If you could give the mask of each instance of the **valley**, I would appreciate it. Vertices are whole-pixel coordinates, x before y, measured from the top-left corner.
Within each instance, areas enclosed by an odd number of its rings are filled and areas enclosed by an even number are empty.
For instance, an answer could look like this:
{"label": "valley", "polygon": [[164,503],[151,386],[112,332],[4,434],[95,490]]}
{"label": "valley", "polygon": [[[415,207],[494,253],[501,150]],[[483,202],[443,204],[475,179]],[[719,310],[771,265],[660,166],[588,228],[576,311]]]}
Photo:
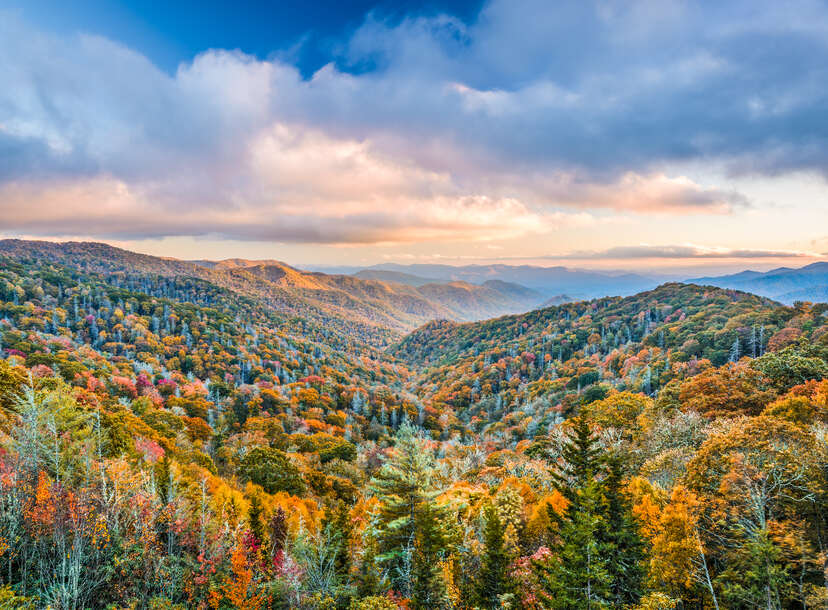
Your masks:
{"label": "valley", "polygon": [[[0,399],[3,454],[0,502],[21,498],[26,509],[0,518],[0,537],[15,536],[16,548],[3,550],[20,600],[44,599],[63,579],[53,545],[66,541],[83,551],[70,555],[70,565],[91,575],[72,593],[89,605],[101,595],[117,606],[138,595],[204,608],[218,600],[236,600],[233,607],[333,607],[397,607],[398,600],[419,599],[424,582],[443,591],[446,607],[493,607],[487,570],[498,560],[497,598],[516,607],[548,607],[567,577],[554,557],[575,552],[581,536],[609,553],[602,563],[614,607],[653,600],[732,604],[730,583],[764,582],[743,564],[761,542],[786,580],[799,563],[780,535],[799,540],[804,588],[785,590],[788,599],[817,599],[823,592],[816,555],[824,513],[814,500],[823,492],[824,426],[828,425],[828,304],[799,303],[793,307],[739,290],[670,282],[638,294],[564,303],[478,321],[462,321],[516,305],[504,292],[542,299],[538,292],[496,285],[382,275],[382,279],[304,272],[277,261],[188,262],[140,255],[98,244],[0,241]],[[745,494],[766,481],[781,490],[762,501],[775,518],[758,540],[739,526],[755,517]],[[665,579],[676,566],[695,575],[697,555],[670,550],[701,535],[713,583]],[[32,554],[55,568],[55,579],[33,579],[21,571]],[[623,520],[611,530],[582,529],[577,514]],[[83,510],[73,521],[60,521],[56,515],[75,506]],[[610,512],[590,502],[593,496],[618,505]],[[721,509],[738,522],[715,517]]]}
{"label": "valley", "polygon": [[706,2],[489,0],[246,1],[0,0],[0,610],[828,610],[828,2],[815,0]]}

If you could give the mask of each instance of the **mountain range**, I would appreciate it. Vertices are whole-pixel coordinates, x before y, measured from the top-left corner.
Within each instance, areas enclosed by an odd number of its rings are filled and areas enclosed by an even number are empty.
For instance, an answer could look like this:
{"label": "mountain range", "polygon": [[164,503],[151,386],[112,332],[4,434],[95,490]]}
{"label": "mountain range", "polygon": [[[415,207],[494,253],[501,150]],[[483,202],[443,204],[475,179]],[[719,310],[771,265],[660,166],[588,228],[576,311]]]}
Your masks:
{"label": "mountain range", "polygon": [[613,273],[569,268],[561,266],[546,267],[527,265],[511,265],[501,264],[456,266],[441,264],[415,264],[407,265],[387,263],[356,270],[355,274],[361,277],[391,278],[396,277],[398,281],[421,281],[426,278],[432,281],[462,281],[478,285],[493,280],[519,284],[542,294],[547,298],[567,294],[571,300],[580,300],[609,295],[625,296],[653,288],[663,282],[664,278],[628,272]]}
{"label": "mountain range", "polygon": [[220,261],[189,261],[139,254],[100,243],[0,240],[0,254],[23,260],[56,263],[89,272],[120,276],[141,274],[166,277],[191,277],[210,282],[223,288],[259,299],[281,313],[308,319],[350,335],[377,345],[382,345],[432,319],[442,318],[460,321],[471,321],[530,310],[544,302],[544,295],[524,286],[493,279],[479,285],[460,280],[410,283],[336,274],[303,271],[276,260],[229,259]]}
{"label": "mountain range", "polygon": [[790,268],[784,267],[765,272],[747,270],[736,274],[688,279],[688,283],[736,289],[772,298],[787,305],[797,301],[828,302],[828,262],[817,262],[800,268]]}
{"label": "mountain range", "polygon": [[[483,284],[494,279],[524,286],[544,295],[546,299],[539,305],[544,307],[605,296],[627,296],[651,289],[667,281],[673,281],[680,278],[629,272],[603,272],[563,267],[541,267],[528,265],[512,266],[503,264],[458,266],[422,264],[405,265],[388,263],[349,271],[358,277],[379,279],[415,285],[422,283],[459,280],[475,284]],[[737,289],[772,298],[787,305],[797,301],[828,302],[828,262],[817,262],[800,268],[783,267],[765,272],[747,270],[733,274],[682,279],[687,283]]]}
{"label": "mountain range", "polygon": [[[109,276],[158,276],[168,278],[195,278],[256,299],[282,315],[301,318],[355,340],[379,347],[387,346],[414,329],[434,319],[469,322],[604,296],[626,296],[655,288],[660,282],[657,278],[635,273],[610,273],[556,267],[512,266],[502,264],[457,266],[420,264],[414,265],[385,264],[344,273],[327,273],[301,270],[278,260],[183,260],[139,254],[100,243],[0,240],[0,254],[23,260],[55,263]],[[828,301],[828,263],[822,261],[799,269],[782,268],[767,272],[745,271],[738,274],[690,279],[689,283],[736,289],[767,297],[786,304],[801,300]]]}
{"label": "mountain range", "polygon": [[[5,507],[0,528],[15,533],[15,552],[4,557],[4,582],[20,582],[45,600],[58,569],[89,576],[89,607],[137,607],[156,586],[152,607],[335,608],[334,597],[316,598],[319,557],[326,558],[330,591],[352,601],[363,593],[351,575],[376,573],[378,539],[402,556],[413,537],[421,574],[435,574],[460,591],[472,591],[489,579],[478,557],[506,557],[506,539],[515,563],[538,571],[514,570],[519,607],[539,607],[532,596],[561,557],[577,558],[592,527],[574,529],[568,494],[572,464],[591,473],[578,511],[592,511],[589,524],[617,519],[640,550],[624,555],[648,568],[648,582],[662,582],[651,566],[673,565],[679,547],[691,568],[698,549],[705,548],[716,583],[755,582],[755,557],[771,556],[783,583],[792,574],[818,591],[823,585],[820,498],[826,488],[824,446],[828,384],[828,304],[787,307],[770,298],[708,285],[668,283],[638,294],[559,304],[480,321],[432,320],[408,332],[402,330],[431,315],[471,316],[509,293],[516,300],[542,298],[540,292],[495,278],[479,284],[412,274],[378,279],[303,271],[275,260],[184,261],[137,254],[100,244],[0,241],[0,504]],[[756,513],[755,490],[778,484],[773,502],[782,544],[767,535],[759,552],[742,540]],[[390,596],[374,595],[341,608],[391,610],[401,607]],[[4,583],[0,607],[36,607]],[[669,608],[673,599],[656,591],[655,603],[623,607]],[[401,540],[399,522],[413,507],[412,534]],[[726,514],[695,529],[693,514],[714,515],[724,507]],[[547,540],[572,538],[572,551],[550,550]],[[745,608],[738,589],[720,607]],[[441,554],[422,560],[420,541]],[[365,580],[379,594],[395,585]],[[185,584],[168,594],[171,573]],[[778,608],[800,607],[790,595]],[[447,556],[456,568],[436,570]],[[764,274],[746,273],[739,279],[752,282]],[[334,572],[341,549],[345,566]]]}

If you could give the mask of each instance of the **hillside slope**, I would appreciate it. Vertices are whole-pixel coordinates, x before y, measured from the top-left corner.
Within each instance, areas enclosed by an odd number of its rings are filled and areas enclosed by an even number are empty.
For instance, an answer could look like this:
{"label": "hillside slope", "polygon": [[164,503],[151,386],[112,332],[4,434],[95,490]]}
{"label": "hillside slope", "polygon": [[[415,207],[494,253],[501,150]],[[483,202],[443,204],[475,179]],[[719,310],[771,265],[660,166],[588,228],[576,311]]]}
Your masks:
{"label": "hillside slope", "polygon": [[0,253],[21,261],[55,263],[86,272],[133,278],[137,275],[199,278],[242,295],[256,298],[283,314],[299,316],[376,345],[382,345],[431,319],[475,320],[529,309],[541,301],[538,294],[524,288],[504,283],[484,286],[461,283],[417,286],[357,278],[352,276],[305,272],[278,261],[251,261],[240,259],[214,262],[206,261],[185,261],[139,254],[97,243],[70,242],[62,243],[13,240],[1,240]]}
{"label": "hillside slope", "polygon": [[[474,323],[434,321],[416,330],[390,349],[392,354],[420,373],[416,382],[421,398],[438,410],[452,409],[465,419],[487,411],[487,421],[498,421],[494,411],[502,415],[520,409],[546,413],[554,420],[554,413],[567,413],[585,392],[606,393],[609,388],[655,393],[673,380],[693,375],[710,366],[720,366],[743,356],[759,356],[771,346],[777,348],[803,335],[799,328],[812,313],[799,312],[766,298],[738,291],[684,284],[666,284],[654,290],[627,297],[613,297],[561,305]],[[808,328],[826,324],[823,310],[819,310]],[[795,319],[796,328],[786,328]]]}
{"label": "hillside slope", "polygon": [[[742,608],[741,590],[730,596],[725,585],[755,582],[755,557],[773,557],[775,568],[820,594],[825,587],[821,553],[826,481],[824,441],[828,415],[828,306],[786,307],[765,298],[720,288],[671,284],[634,296],[573,303],[477,323],[431,322],[386,351],[353,333],[353,322],[325,323],[279,312],[264,300],[179,272],[176,261],[135,260],[146,272],[86,272],[78,266],[118,266],[125,261],[85,258],[82,249],[75,265],[0,256],[0,534],[16,543],[1,547],[0,607],[34,608],[55,597],[55,574],[79,574],[85,607],[223,608],[396,608],[405,604],[395,583],[372,576],[412,549],[410,539],[434,541],[432,561],[414,557],[444,590],[473,591],[490,581],[479,557],[512,557],[515,595],[520,607],[539,608],[537,594],[556,595],[547,578],[562,557],[582,557],[583,535],[560,527],[582,516],[567,503],[573,466],[587,469],[593,522],[616,518],[636,547],[618,561],[641,562],[649,603],[629,607],[672,607],[660,584],[674,573],[675,548],[692,550],[683,566],[692,571],[696,549],[703,544],[724,608]],[[329,280],[362,301],[385,297],[387,285],[303,274],[274,261],[228,265],[231,280],[269,289],[328,292]],[[768,484],[778,485],[772,533],[757,551],[743,535]],[[669,592],[689,607],[700,600],[695,580],[691,589]],[[412,534],[400,540],[399,526],[413,509]],[[780,608],[803,606],[792,587]],[[555,540],[573,535],[572,551],[563,555]],[[319,574],[325,575],[325,598],[319,597]],[[379,542],[393,552],[378,558]],[[151,272],[170,265],[169,276]]]}

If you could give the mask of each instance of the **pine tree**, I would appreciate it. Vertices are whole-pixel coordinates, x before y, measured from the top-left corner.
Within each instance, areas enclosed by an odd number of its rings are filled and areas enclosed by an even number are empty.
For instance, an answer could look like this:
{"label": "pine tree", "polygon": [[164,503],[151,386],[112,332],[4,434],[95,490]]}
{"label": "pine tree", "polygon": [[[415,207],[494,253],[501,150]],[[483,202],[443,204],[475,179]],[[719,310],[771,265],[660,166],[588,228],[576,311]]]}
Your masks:
{"label": "pine tree", "polygon": [[440,561],[443,557],[446,545],[446,537],[440,523],[443,513],[434,503],[425,502],[418,512],[415,521],[416,529],[412,562],[412,607],[416,610],[433,610],[446,607],[446,589],[442,577]]}
{"label": "pine tree", "polygon": [[579,490],[583,488],[600,473],[602,468],[601,451],[585,417],[577,417],[570,420],[572,425],[567,434],[567,439],[561,450],[561,463],[557,471],[552,473],[553,482],[557,490],[569,501],[572,508],[576,508],[579,500]]}
{"label": "pine tree", "polygon": [[358,569],[356,573],[356,595],[361,598],[379,595],[382,591],[382,576],[378,560],[378,547],[376,537],[376,530],[377,516],[373,511],[369,516],[367,525],[363,530],[360,542],[361,552],[358,557]]}
{"label": "pine tree", "polygon": [[287,516],[283,508],[280,505],[272,514],[269,524],[269,533],[270,553],[271,557],[277,558],[284,550],[287,537]]}
{"label": "pine tree", "polygon": [[612,580],[608,569],[607,548],[605,541],[607,528],[606,513],[606,499],[598,482],[593,479],[577,491],[578,503],[576,510],[571,504],[564,516],[559,519],[558,542],[552,549],[555,555],[539,574],[546,590],[541,593],[550,608],[569,609],[577,608],[590,609],[609,608],[612,595]]}
{"label": "pine tree", "polygon": [[332,539],[336,541],[337,547],[334,563],[336,574],[344,583],[348,580],[351,563],[350,543],[353,531],[348,508],[342,500],[337,500],[336,502],[328,505],[321,523],[321,527],[324,531],[329,529],[332,535]]}
{"label": "pine tree", "polygon": [[562,516],[549,507],[550,520],[558,525],[557,542],[553,547],[555,557],[541,570],[550,606],[556,608],[587,608],[624,607],[636,603],[640,597],[644,568],[643,562],[644,552],[643,542],[631,510],[631,505],[623,489],[623,472],[621,460],[616,456],[603,453],[583,416],[574,420],[562,452],[562,463],[553,477],[555,487],[570,503]]}
{"label": "pine tree", "polygon": [[405,559],[406,551],[416,539],[418,514],[429,508],[429,503],[437,494],[433,463],[434,457],[415,427],[405,422],[399,429],[393,455],[376,474],[371,484],[372,491],[382,502],[378,526],[379,559],[384,562],[397,590],[405,593],[411,586],[404,575],[408,570],[402,565]]}
{"label": "pine tree", "polygon": [[641,536],[638,525],[632,513],[632,505],[622,486],[623,472],[621,459],[616,456],[608,456],[607,461],[607,473],[603,483],[607,500],[607,546],[608,569],[611,581],[613,607],[623,607],[637,603],[640,597],[645,570],[644,560],[645,554],[644,542]]}
{"label": "pine tree", "polygon": [[601,450],[585,418],[579,417],[574,419],[561,453],[563,461],[553,476],[554,486],[569,502],[566,512],[561,516],[549,505],[550,522],[557,524],[557,543],[553,545],[554,558],[539,566],[539,576],[545,590],[541,593],[551,608],[607,608],[612,594],[607,555],[608,501],[599,479],[604,468]]}
{"label": "pine tree", "polygon": [[263,543],[264,535],[264,525],[262,519],[263,511],[264,511],[261,500],[258,494],[253,494],[250,500],[250,505],[248,511],[248,517],[249,529],[257,544],[260,545]]}
{"label": "pine tree", "polygon": [[504,528],[497,511],[493,505],[488,505],[484,511],[485,525],[483,535],[484,551],[480,573],[477,585],[477,592],[479,604],[483,608],[496,608],[500,607],[499,597],[506,592],[507,586],[506,572],[508,561],[504,541]]}

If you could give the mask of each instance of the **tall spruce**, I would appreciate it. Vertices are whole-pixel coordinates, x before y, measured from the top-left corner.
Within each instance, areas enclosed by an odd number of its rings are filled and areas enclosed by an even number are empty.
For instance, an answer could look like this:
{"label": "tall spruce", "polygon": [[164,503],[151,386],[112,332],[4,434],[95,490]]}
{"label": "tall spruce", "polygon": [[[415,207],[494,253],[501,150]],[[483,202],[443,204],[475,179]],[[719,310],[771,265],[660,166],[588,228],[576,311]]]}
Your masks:
{"label": "tall spruce", "polygon": [[347,583],[350,575],[351,559],[351,540],[353,533],[353,529],[347,505],[340,499],[327,505],[321,524],[322,530],[330,530],[332,538],[337,546],[334,562],[335,571],[341,582]]}
{"label": "tall spruce", "polygon": [[633,516],[630,503],[623,490],[623,471],[620,459],[603,451],[584,416],[573,420],[561,453],[562,459],[553,477],[555,487],[568,501],[567,510],[561,515],[549,507],[550,520],[558,527],[552,536],[557,542],[553,546],[554,557],[540,569],[549,606],[555,608],[587,608],[622,607],[638,602],[643,575],[643,543]]}
{"label": "tall spruce", "polygon": [[594,609],[608,607],[612,596],[611,581],[607,556],[607,500],[599,478],[604,468],[602,452],[585,418],[579,417],[573,420],[562,450],[562,458],[557,471],[552,474],[555,487],[568,501],[567,509],[561,516],[549,505],[550,521],[558,526],[552,537],[557,541],[552,545],[553,557],[538,566],[540,579],[545,588],[541,593],[550,608],[577,608]]}
{"label": "tall spruce", "polygon": [[606,460],[607,470],[604,485],[607,502],[607,546],[608,568],[611,581],[613,607],[623,607],[637,603],[641,597],[643,580],[646,572],[644,561],[645,555],[645,545],[637,522],[632,512],[632,502],[623,487],[623,466],[621,458],[616,455],[609,455]]}
{"label": "tall spruce", "polygon": [[393,454],[374,477],[371,483],[371,491],[381,502],[377,535],[379,550],[378,559],[383,562],[395,589],[405,594],[411,593],[412,581],[409,564],[411,549],[417,537],[418,517],[431,503],[438,493],[437,482],[435,477],[433,452],[427,447],[425,441],[414,426],[404,422],[398,431]]}
{"label": "tall spruce", "polygon": [[248,517],[249,529],[257,545],[262,545],[264,541],[264,531],[263,514],[264,510],[261,499],[256,492],[251,497],[248,512]]}
{"label": "tall spruce", "polygon": [[412,562],[412,607],[416,610],[433,610],[448,607],[446,587],[442,577],[441,563],[446,551],[447,539],[441,523],[443,513],[435,503],[426,502],[419,508],[415,521],[416,526]]}
{"label": "tall spruce", "polygon": [[485,523],[483,533],[484,548],[481,568],[477,585],[477,594],[480,607],[485,608],[500,608],[500,598],[507,590],[507,574],[508,558],[504,543],[504,527],[497,510],[493,505],[489,504],[484,511]]}
{"label": "tall spruce", "polygon": [[571,420],[571,425],[568,431],[566,440],[561,450],[561,457],[557,470],[552,473],[554,487],[570,502],[570,508],[577,509],[580,498],[580,490],[602,473],[604,466],[602,458],[603,452],[591,430],[588,421],[583,417],[577,417]]}

